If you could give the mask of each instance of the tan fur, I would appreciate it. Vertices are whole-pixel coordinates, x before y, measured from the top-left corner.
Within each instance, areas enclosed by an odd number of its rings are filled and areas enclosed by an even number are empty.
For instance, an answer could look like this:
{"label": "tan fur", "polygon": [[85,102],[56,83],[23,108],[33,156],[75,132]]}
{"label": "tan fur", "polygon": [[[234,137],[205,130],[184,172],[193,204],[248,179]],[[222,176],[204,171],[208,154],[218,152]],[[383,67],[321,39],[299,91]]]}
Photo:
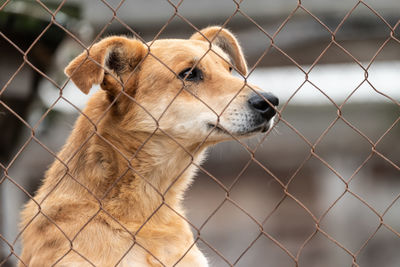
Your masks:
{"label": "tan fur", "polygon": [[[232,139],[231,135],[206,126],[211,123],[225,129],[238,137],[248,136],[242,130],[244,123],[238,126],[233,123],[240,112],[249,112],[245,102],[252,91],[242,80],[231,75],[229,71],[230,61],[239,72],[247,74],[247,67],[242,52],[234,36],[227,30],[212,26],[196,34],[190,40],[157,40],[149,47],[139,41],[124,37],[108,37],[99,42],[73,60],[64,71],[84,93],[88,93],[93,84],[101,84],[102,89],[94,94],[76,123],[69,138],[45,176],[43,183],[33,200],[29,201],[23,211],[21,224],[23,249],[21,266],[74,266],[172,266],[178,262],[177,266],[208,266],[206,259],[197,247],[181,204],[184,192],[191,183],[196,167],[202,163],[206,147],[221,141]],[[199,82],[184,82],[176,76],[184,69],[195,65],[203,71],[204,80]],[[214,42],[211,52],[209,40]]]}

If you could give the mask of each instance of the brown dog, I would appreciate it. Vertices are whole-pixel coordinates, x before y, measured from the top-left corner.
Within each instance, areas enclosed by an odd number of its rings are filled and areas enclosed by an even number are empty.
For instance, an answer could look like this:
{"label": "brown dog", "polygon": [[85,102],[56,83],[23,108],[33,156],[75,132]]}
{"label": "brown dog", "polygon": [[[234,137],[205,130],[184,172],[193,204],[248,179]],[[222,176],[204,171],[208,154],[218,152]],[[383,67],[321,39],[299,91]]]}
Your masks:
{"label": "brown dog", "polygon": [[270,94],[264,93],[231,74],[232,67],[243,75],[247,75],[247,66],[238,42],[230,32],[219,27],[208,27],[187,40],[158,40],[151,44],[145,44],[137,40],[123,37],[107,37],[73,60],[64,71],[84,93],[88,93],[93,84],[100,84],[102,89],[92,96],[62,150],[46,174],[43,184],[34,197],[26,206],[22,214],[22,229],[23,251],[20,266],[136,266],[208,266],[207,260],[197,247],[188,223],[185,219],[181,203],[184,193],[191,182],[197,166],[202,162],[206,148],[220,141],[249,136],[269,129],[279,99]]}

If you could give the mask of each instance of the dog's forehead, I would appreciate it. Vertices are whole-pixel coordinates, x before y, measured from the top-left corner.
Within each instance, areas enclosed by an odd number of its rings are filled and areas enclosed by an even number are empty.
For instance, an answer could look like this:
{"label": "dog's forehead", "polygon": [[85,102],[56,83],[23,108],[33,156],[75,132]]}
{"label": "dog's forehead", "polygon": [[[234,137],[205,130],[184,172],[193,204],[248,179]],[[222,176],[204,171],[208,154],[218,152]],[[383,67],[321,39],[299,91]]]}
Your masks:
{"label": "dog's forehead", "polygon": [[212,44],[211,47],[209,42],[205,41],[187,39],[161,39],[153,42],[152,44],[148,43],[150,46],[150,53],[155,56],[162,60],[175,60],[191,58],[198,60],[209,56],[213,57],[218,58],[227,62],[230,62],[230,58],[221,48],[217,46]]}

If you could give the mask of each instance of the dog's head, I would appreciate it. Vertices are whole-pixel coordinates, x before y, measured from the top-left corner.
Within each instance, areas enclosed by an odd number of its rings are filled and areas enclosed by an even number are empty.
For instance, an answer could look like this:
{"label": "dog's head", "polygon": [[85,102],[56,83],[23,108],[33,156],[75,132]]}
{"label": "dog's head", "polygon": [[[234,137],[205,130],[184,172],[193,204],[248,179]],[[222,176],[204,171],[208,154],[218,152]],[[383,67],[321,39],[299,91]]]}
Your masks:
{"label": "dog's head", "polygon": [[167,134],[175,138],[201,143],[206,136],[212,142],[251,135],[257,132],[266,131],[270,126],[276,111],[278,99],[270,93],[263,92],[257,87],[246,83],[243,78],[232,75],[232,70],[236,70],[240,75],[247,76],[247,65],[238,42],[230,31],[217,27],[209,27],[195,34],[188,40],[169,39],[159,40],[145,44],[138,40],[124,37],[108,37],[95,44],[72,61],[64,71],[84,93],[88,93],[93,84],[100,84],[104,95],[104,101],[110,101],[116,110],[121,127],[128,131],[154,132]]}

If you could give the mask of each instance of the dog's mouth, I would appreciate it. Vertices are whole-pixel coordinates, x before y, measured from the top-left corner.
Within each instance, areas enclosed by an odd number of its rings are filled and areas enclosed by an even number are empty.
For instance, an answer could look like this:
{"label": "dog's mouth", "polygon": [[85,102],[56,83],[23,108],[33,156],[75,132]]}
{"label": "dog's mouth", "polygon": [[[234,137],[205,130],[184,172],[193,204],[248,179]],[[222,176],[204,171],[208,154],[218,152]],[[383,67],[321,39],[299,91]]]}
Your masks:
{"label": "dog's mouth", "polygon": [[246,127],[236,130],[232,130],[230,131],[225,128],[219,124],[208,123],[207,126],[209,129],[221,134],[235,136],[247,136],[252,135],[258,133],[264,133],[268,131],[270,127],[270,121],[266,121],[268,122],[265,122],[260,125],[253,127]]}
{"label": "dog's mouth", "polygon": [[218,125],[219,124],[208,123],[207,125],[208,129],[216,132],[230,135],[233,133],[231,133],[224,128]]}

